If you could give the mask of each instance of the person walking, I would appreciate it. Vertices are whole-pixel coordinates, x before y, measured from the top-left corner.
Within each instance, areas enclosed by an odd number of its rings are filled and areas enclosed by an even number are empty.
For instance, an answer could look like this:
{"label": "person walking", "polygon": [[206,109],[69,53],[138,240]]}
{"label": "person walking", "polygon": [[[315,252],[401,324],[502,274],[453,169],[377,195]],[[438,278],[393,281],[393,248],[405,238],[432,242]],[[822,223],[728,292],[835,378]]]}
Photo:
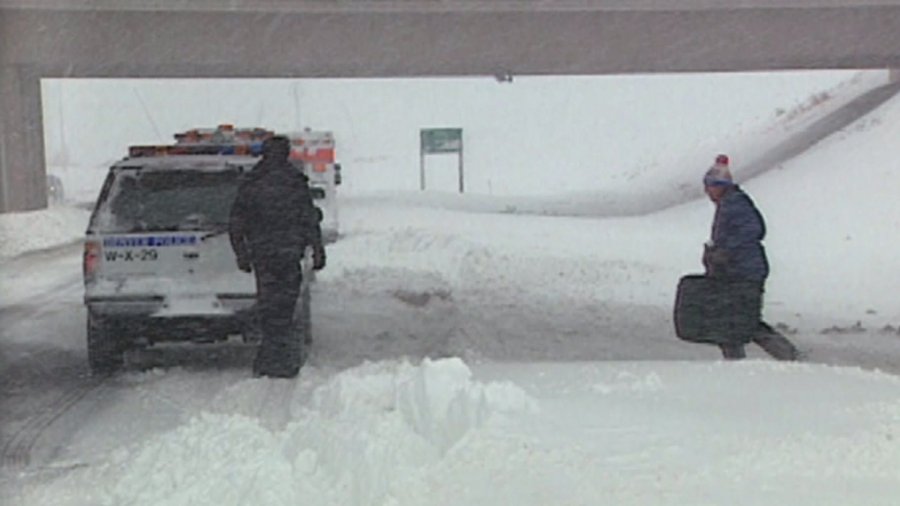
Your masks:
{"label": "person walking", "polygon": [[766,232],[765,220],[752,199],[733,180],[727,155],[718,155],[713,166],[708,169],[703,178],[704,191],[716,207],[713,220],[710,240],[704,245],[703,262],[707,276],[715,278],[724,291],[722,303],[727,314],[727,344],[719,344],[724,359],[742,359],[746,356],[745,345],[752,341],[777,360],[798,360],[800,355],[796,347],[785,337],[761,319],[762,305],[765,282],[769,274],[769,266],[763,242]]}
{"label": "person walking", "polygon": [[254,376],[291,378],[299,374],[301,338],[294,332],[294,313],[302,281],[301,260],[307,247],[313,246],[314,269],[319,270],[325,267],[325,253],[320,230],[321,212],[314,206],[306,175],[287,159],[290,153],[290,140],[283,136],[273,136],[264,142],[261,160],[248,173],[239,188],[231,210],[229,226],[229,236],[239,269],[245,272],[255,272],[257,290],[256,315],[263,336],[253,364]]}

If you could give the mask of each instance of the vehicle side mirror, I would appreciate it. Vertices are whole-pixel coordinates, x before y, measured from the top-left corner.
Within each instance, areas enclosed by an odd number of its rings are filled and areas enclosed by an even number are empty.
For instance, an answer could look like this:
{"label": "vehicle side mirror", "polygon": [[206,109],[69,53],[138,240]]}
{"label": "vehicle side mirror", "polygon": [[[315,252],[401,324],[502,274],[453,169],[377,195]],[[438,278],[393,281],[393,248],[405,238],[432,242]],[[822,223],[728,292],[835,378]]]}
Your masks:
{"label": "vehicle side mirror", "polygon": [[341,170],[341,165],[339,164],[334,164],[334,184],[336,185],[340,185],[342,181]]}

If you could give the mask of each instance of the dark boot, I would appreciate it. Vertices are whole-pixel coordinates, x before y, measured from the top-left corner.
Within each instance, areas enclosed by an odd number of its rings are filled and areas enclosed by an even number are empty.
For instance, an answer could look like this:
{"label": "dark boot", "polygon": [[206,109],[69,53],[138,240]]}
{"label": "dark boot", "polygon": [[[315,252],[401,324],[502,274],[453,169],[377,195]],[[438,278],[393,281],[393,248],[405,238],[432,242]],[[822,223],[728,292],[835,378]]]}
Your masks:
{"label": "dark boot", "polygon": [[719,346],[722,352],[724,360],[740,360],[746,358],[745,347],[741,344],[720,344]]}
{"label": "dark boot", "polygon": [[759,324],[759,332],[753,337],[753,341],[771,356],[777,360],[786,361],[795,361],[799,359],[800,355],[799,351],[785,336],[773,329],[770,325],[761,321]]}

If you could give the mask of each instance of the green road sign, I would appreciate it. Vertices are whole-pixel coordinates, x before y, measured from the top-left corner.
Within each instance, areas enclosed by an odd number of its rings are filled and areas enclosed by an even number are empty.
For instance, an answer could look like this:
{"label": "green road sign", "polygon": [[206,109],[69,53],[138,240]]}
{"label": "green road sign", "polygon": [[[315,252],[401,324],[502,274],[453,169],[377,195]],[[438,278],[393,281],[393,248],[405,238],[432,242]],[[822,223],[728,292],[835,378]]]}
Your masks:
{"label": "green road sign", "polygon": [[458,128],[440,128],[436,129],[420,129],[421,148],[422,154],[445,153],[462,153],[462,129]]}

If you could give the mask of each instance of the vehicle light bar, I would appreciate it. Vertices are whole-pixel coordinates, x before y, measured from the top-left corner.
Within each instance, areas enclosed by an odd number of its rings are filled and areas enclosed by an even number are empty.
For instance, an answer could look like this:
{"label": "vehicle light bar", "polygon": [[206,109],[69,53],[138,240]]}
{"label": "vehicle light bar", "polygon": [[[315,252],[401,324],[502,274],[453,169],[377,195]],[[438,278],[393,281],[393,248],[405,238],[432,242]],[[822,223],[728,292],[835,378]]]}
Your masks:
{"label": "vehicle light bar", "polygon": [[174,134],[175,141],[180,144],[228,144],[261,142],[275,135],[273,131],[258,127],[250,128],[236,128],[232,125],[228,124],[224,124],[214,128],[201,129],[197,128]]}
{"label": "vehicle light bar", "polygon": [[128,156],[132,158],[169,156],[184,155],[235,155],[260,156],[262,152],[262,142],[256,142],[252,143],[212,144],[207,143],[164,145],[141,145],[129,147]]}

